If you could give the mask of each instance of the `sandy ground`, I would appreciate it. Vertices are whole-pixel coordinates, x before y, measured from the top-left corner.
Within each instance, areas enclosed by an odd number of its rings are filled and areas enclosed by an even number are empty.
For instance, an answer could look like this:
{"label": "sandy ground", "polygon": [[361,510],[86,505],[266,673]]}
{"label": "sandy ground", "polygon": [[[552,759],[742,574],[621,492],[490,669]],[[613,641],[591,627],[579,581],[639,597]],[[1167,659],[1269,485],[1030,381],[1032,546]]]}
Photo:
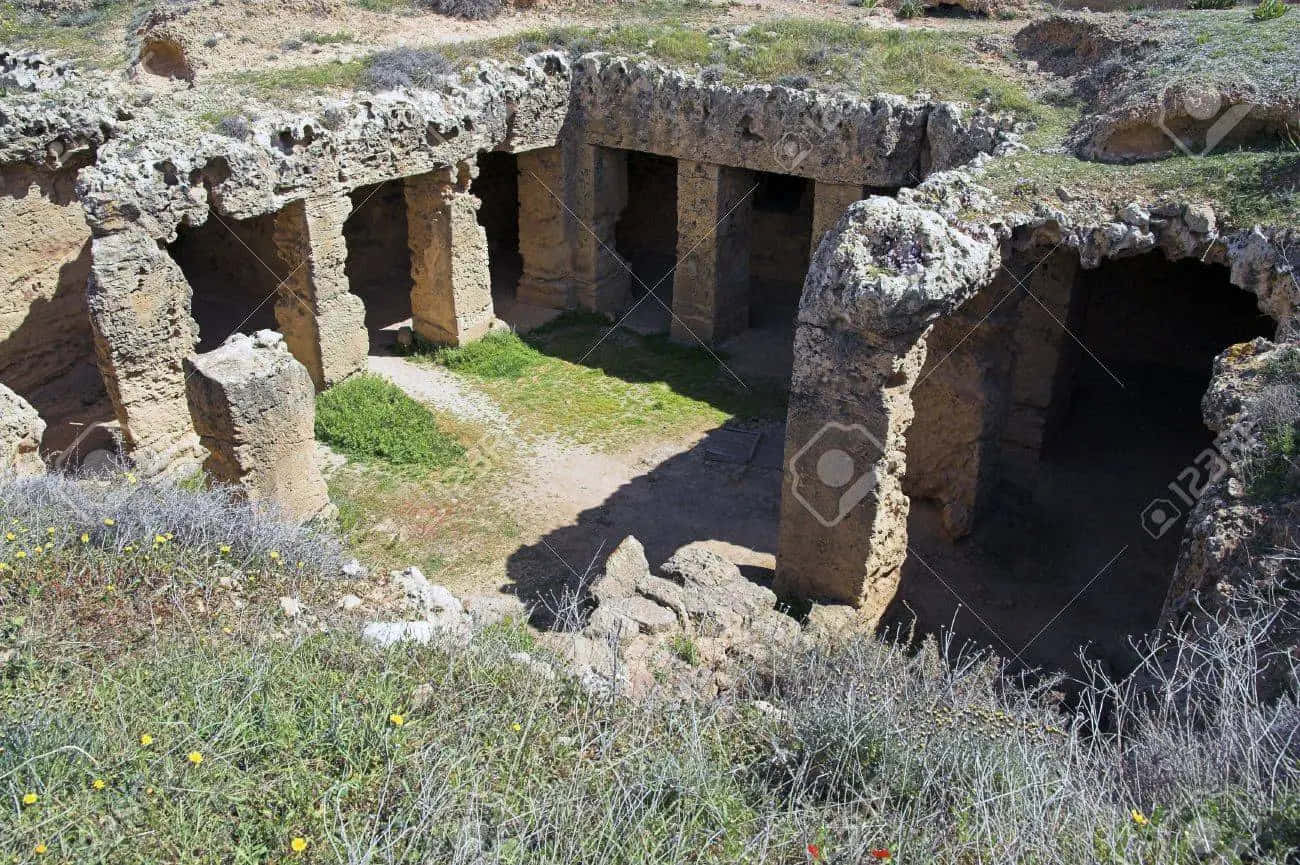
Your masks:
{"label": "sandy ground", "polygon": [[637,447],[612,454],[527,431],[468,380],[445,370],[416,365],[401,357],[374,355],[368,361],[370,371],[387,377],[415,398],[441,411],[493,430],[500,447],[510,448],[515,472],[502,489],[500,502],[522,526],[518,549],[479,576],[478,585],[457,588],[483,590],[506,589],[526,597],[546,597],[598,570],[605,557],[626,535],[634,535],[645,545],[650,562],[657,565],[687,543],[702,542],[761,580],[773,569],[779,504],[782,428],[778,422],[764,426],[755,458],[747,465],[714,461],[704,453],[715,431],[672,441],[646,439]]}

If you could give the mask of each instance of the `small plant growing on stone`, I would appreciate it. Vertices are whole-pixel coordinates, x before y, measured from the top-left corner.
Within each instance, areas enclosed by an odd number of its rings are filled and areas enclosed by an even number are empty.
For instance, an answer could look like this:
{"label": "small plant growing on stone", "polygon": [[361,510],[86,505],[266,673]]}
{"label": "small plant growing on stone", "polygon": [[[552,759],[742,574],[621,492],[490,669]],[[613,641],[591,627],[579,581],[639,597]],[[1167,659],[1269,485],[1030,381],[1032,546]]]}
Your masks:
{"label": "small plant growing on stone", "polygon": [[422,49],[399,48],[377,53],[371,57],[362,76],[362,84],[378,91],[409,87],[430,87],[438,77],[451,71],[451,63],[442,55],[433,51]]}
{"label": "small plant growing on stone", "polygon": [[669,642],[669,648],[676,657],[693,667],[700,664],[701,658],[698,646],[691,637],[683,633],[678,633],[673,635]]}
{"label": "small plant growing on stone", "polygon": [[812,84],[810,78],[805,75],[787,75],[779,78],[776,83],[780,85],[794,89],[802,90],[810,88]]}
{"label": "small plant growing on stone", "polygon": [[902,0],[896,11],[897,17],[903,19],[910,19],[920,17],[924,14],[924,7],[921,0]]}
{"label": "small plant growing on stone", "polygon": [[501,12],[502,6],[501,0],[423,0],[423,4],[433,11],[443,14],[473,20],[487,20],[495,17]]}
{"label": "small plant growing on stone", "polygon": [[1261,0],[1252,11],[1252,17],[1257,21],[1266,21],[1279,18],[1289,11],[1289,7],[1284,0]]}
{"label": "small plant growing on stone", "polygon": [[241,114],[225,116],[218,121],[215,126],[215,131],[222,135],[242,141],[247,139],[252,133],[251,119]]}

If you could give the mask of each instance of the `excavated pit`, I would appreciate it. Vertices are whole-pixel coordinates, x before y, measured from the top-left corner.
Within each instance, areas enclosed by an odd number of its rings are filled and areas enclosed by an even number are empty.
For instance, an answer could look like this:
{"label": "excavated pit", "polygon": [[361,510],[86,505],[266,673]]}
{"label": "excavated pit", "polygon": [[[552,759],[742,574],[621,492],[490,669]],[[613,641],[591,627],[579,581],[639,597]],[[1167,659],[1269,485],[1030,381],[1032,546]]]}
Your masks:
{"label": "excavated pit", "polygon": [[[1182,526],[1153,524],[1147,506],[1180,480],[1214,439],[1202,421],[1200,404],[1215,356],[1231,345],[1273,334],[1275,323],[1256,308],[1256,297],[1231,285],[1227,268],[1188,260],[1170,262],[1158,253],[1106,262],[1092,271],[1071,266],[1068,252],[1055,255],[1036,272],[1047,278],[1027,284],[1035,296],[1009,285],[1014,293],[934,371],[927,383],[947,379],[947,386],[916,389],[916,420],[908,439],[909,544],[898,591],[884,622],[900,626],[915,616],[922,633],[952,628],[960,637],[992,646],[1025,665],[1080,671],[1074,654],[1080,645],[1115,670],[1126,671],[1136,662],[1128,642],[1155,628],[1177,562]],[[967,532],[956,538],[929,476],[943,460],[969,465],[969,453],[979,455],[977,503]],[[976,312],[988,308],[1009,289],[1002,279],[971,302]],[[1028,346],[1011,358],[999,345]],[[1034,261],[1012,263],[1023,273]]]}

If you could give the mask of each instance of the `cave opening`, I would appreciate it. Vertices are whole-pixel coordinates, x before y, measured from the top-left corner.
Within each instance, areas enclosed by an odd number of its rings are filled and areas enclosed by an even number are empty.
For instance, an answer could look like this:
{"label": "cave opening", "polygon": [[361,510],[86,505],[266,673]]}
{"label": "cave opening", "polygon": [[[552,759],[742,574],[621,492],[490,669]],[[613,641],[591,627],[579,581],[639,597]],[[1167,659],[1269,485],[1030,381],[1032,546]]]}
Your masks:
{"label": "cave opening", "polygon": [[498,316],[510,323],[515,322],[516,297],[518,285],[523,271],[523,260],[520,252],[518,159],[514,153],[493,151],[479,154],[477,160],[478,175],[471,181],[470,192],[480,200],[477,218],[486,235],[491,291],[494,307]]}
{"label": "cave opening", "polygon": [[195,227],[179,225],[175,240],[168,244],[167,251],[179,266],[192,289],[191,314],[199,328],[198,352],[212,351],[234,333],[250,334],[262,329],[278,329],[274,311],[277,291],[289,271],[278,254],[274,240],[276,213],[269,213],[245,219],[236,219],[213,212],[203,224]]}
{"label": "cave opening", "polygon": [[[640,333],[667,333],[670,328],[670,311],[673,303],[673,273],[678,254],[677,195],[678,162],[674,158],[636,151],[627,151],[627,202],[615,226],[615,250],[634,276],[631,281],[632,302],[637,304],[625,325]],[[651,289],[660,303],[645,297]]]}
{"label": "cave opening", "polygon": [[[1274,323],[1257,309],[1254,296],[1231,285],[1227,268],[1191,260],[1168,262],[1158,252],[1104,263],[1094,270],[1080,270],[1069,252],[1054,254],[1023,288],[1004,278],[985,291],[949,326],[955,341],[939,332],[915,399],[916,420],[908,435],[909,544],[900,588],[884,621],[893,626],[915,619],[922,633],[952,629],[957,636],[992,647],[1023,665],[1081,673],[1078,651],[1122,674],[1137,661],[1131,643],[1155,627],[1175,566],[1188,507],[1170,489],[1199,464],[1214,438],[1201,418],[1200,401],[1208,386],[1213,358],[1231,345],[1274,333]],[[1179,501],[1179,509],[1150,507],[1161,498]],[[1005,306],[996,302],[1009,290],[1016,298]]]}
{"label": "cave opening", "polygon": [[351,212],[342,228],[347,250],[345,270],[350,292],[361,298],[365,309],[365,324],[369,337],[371,354],[390,350],[395,344],[398,329],[411,323],[411,263],[409,249],[405,198],[401,181],[360,186],[348,193],[352,203]]}

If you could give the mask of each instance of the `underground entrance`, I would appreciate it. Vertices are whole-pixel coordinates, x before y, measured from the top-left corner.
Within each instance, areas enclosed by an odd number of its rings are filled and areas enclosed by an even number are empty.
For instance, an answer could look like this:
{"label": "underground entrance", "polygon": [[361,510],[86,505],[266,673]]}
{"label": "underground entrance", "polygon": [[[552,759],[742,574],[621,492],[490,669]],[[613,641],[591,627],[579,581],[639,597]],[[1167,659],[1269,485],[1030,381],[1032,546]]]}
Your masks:
{"label": "underground entrance", "polygon": [[[1081,672],[1075,654],[1079,647],[1117,673],[1131,669],[1136,659],[1129,642],[1154,628],[1176,563],[1184,523],[1175,516],[1155,525],[1148,510],[1213,441],[1199,411],[1214,357],[1230,345],[1273,333],[1273,322],[1256,310],[1255,297],[1230,285],[1226,268],[1189,260],[1171,263],[1154,253],[1081,271],[1064,251],[1044,263],[1038,280],[1026,283],[1033,296],[1011,283],[997,282],[971,303],[988,309],[1010,289],[1015,301],[997,309],[950,353],[931,355],[924,384],[915,391],[916,420],[908,436],[909,545],[900,588],[884,620],[887,626],[916,622],[922,633],[951,629],[960,638],[987,645],[1027,666]],[[979,474],[973,518],[963,527],[933,491],[962,487],[952,479],[971,467]],[[942,428],[945,448],[934,446]]]}
{"label": "underground entrance", "polygon": [[365,324],[369,337],[371,355],[394,346],[398,328],[411,321],[411,266],[408,241],[406,206],[402,182],[389,181],[360,187],[350,192],[351,212],[343,227],[347,250],[345,270],[350,292],[361,298],[365,309]]}
{"label": "underground entrance", "polygon": [[250,334],[261,329],[278,329],[274,311],[278,285],[287,272],[277,252],[274,240],[276,213],[239,220],[213,214],[199,227],[179,226],[175,240],[166,249],[180,267],[193,292],[191,314],[199,327],[198,352],[212,351],[235,332]]}

